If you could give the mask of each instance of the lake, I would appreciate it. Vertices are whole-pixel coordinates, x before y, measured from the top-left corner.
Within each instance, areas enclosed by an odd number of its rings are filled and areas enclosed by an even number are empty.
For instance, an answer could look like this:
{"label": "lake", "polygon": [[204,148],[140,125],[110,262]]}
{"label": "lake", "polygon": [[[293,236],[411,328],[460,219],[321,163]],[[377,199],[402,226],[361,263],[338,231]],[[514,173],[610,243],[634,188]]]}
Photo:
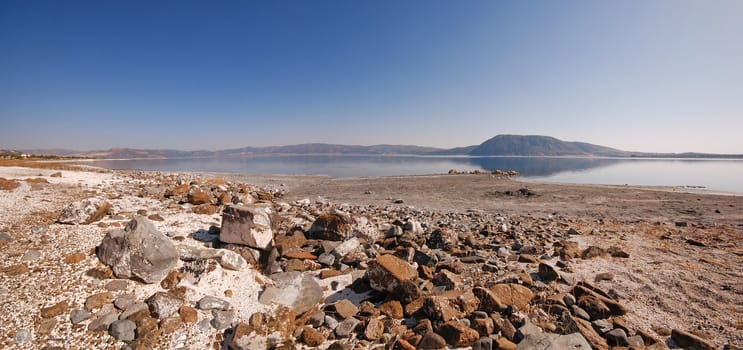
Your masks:
{"label": "lake", "polygon": [[491,171],[498,169],[519,171],[521,179],[534,181],[603,184],[700,187],[711,190],[743,193],[743,160],[705,159],[647,159],[625,158],[575,158],[553,157],[436,157],[414,156],[361,156],[339,155],[303,155],[299,156],[261,156],[234,158],[139,159],[135,160],[106,160],[92,161],[94,165],[112,169],[133,169],[172,172],[211,172],[259,174],[306,175],[326,175],[334,177],[362,177],[437,174],[447,173],[450,169]]}

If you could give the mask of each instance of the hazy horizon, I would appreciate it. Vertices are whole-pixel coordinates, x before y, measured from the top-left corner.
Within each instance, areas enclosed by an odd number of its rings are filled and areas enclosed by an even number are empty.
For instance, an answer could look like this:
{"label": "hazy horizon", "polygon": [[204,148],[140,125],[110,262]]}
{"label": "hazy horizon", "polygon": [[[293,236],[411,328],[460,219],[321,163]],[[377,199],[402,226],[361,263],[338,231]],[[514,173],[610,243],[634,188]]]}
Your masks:
{"label": "hazy horizon", "polygon": [[315,143],[358,145],[394,144],[448,148],[476,145],[498,134],[548,135],[566,141],[581,141],[629,151],[743,154],[743,48],[743,1],[609,2],[373,1],[178,2],[4,1],[0,7],[0,148],[102,150],[113,148],[208,150]]}

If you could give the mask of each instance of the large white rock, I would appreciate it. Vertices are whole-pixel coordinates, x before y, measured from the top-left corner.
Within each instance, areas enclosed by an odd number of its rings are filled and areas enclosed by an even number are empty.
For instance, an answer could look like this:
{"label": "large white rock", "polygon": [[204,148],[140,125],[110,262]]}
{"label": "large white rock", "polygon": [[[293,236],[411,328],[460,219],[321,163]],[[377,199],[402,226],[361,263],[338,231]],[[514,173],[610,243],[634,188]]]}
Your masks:
{"label": "large white rock", "polygon": [[267,250],[271,249],[273,245],[274,230],[278,222],[278,217],[274,208],[270,203],[258,203],[244,206],[231,205],[224,208],[222,218],[222,224],[219,237],[220,241],[227,243],[231,243],[245,245],[256,249]]}

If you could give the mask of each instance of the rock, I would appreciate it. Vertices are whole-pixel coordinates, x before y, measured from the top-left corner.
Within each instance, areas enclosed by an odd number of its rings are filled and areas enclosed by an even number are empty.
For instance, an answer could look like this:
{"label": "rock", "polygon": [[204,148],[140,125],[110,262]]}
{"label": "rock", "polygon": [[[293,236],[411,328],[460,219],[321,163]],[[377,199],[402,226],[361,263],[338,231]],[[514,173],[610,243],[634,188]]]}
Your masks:
{"label": "rock", "polygon": [[79,324],[80,323],[91,318],[91,313],[85,310],[73,310],[70,315],[70,320],[73,325]]}
{"label": "rock", "polygon": [[196,310],[192,307],[186,305],[182,305],[179,309],[179,315],[181,319],[184,323],[196,323],[198,320],[198,314]]}
{"label": "rock", "polygon": [[114,301],[114,306],[119,309],[121,310],[125,310],[130,306],[136,302],[136,296],[133,294],[120,294]]}
{"label": "rock", "polygon": [[149,308],[147,304],[143,303],[135,303],[133,304],[128,306],[125,311],[121,313],[120,318],[121,319],[127,319],[135,314],[139,312],[144,311],[149,315]]}
{"label": "rock", "polygon": [[113,337],[118,340],[127,341],[131,341],[135,339],[135,332],[136,326],[134,322],[127,320],[117,320],[110,324],[109,334]]}
{"label": "rock", "polygon": [[444,322],[457,319],[465,315],[457,308],[452,300],[443,296],[428,296],[430,297],[425,297],[422,308],[423,312],[433,321],[444,321]]}
{"label": "rock", "polygon": [[364,331],[364,338],[370,341],[375,341],[380,338],[384,332],[384,324],[379,317],[373,317],[368,320],[367,325]]}
{"label": "rock", "polygon": [[645,348],[645,344],[642,336],[638,335],[636,335],[627,338],[627,342],[629,347],[635,349],[643,349]]}
{"label": "rock", "polygon": [[421,223],[415,220],[409,220],[407,221],[406,221],[403,227],[404,231],[405,231],[409,232],[415,236],[422,235],[424,232]]}
{"label": "rock", "polygon": [[433,332],[427,332],[423,337],[418,344],[417,347],[418,350],[443,350],[448,349],[446,340],[439,335]]}
{"label": "rock", "polygon": [[107,330],[111,324],[117,320],[119,315],[115,312],[111,312],[104,315],[102,315],[91,321],[91,322],[88,326],[88,330],[93,331],[100,331]]}
{"label": "rock", "polygon": [[591,350],[591,348],[587,341],[582,337],[580,333],[574,333],[567,335],[559,335],[552,333],[535,333],[527,336],[520,342],[516,348],[518,350],[558,350],[562,349],[583,350]]}
{"label": "rock", "polygon": [[512,342],[506,338],[504,337],[500,337],[495,340],[496,344],[497,344],[496,349],[503,350],[513,350],[517,349],[517,345]]}
{"label": "rock", "polygon": [[344,214],[338,213],[323,213],[314,221],[310,229],[307,233],[307,238],[337,241],[342,241],[348,239],[352,233],[352,226],[353,222],[351,218]]}
{"label": "rock", "polygon": [[355,329],[360,322],[357,318],[349,317],[338,324],[335,328],[335,333],[337,337],[341,338],[345,338],[349,336]]}
{"label": "rock", "polygon": [[211,326],[220,331],[229,327],[232,325],[235,315],[235,311],[231,310],[226,311],[220,310],[212,310],[213,319],[210,322]]}
{"label": "rock", "polygon": [[224,208],[222,215],[222,224],[219,236],[219,240],[226,243],[231,243],[245,245],[255,249],[266,250],[270,250],[273,246],[274,232],[278,224],[278,217],[274,208],[270,203],[257,203],[243,206],[229,205]]}
{"label": "rock", "polygon": [[461,289],[463,286],[463,282],[461,277],[457,274],[455,274],[447,270],[442,270],[436,274],[432,282],[437,286],[442,286],[449,290]]}
{"label": "rock", "polygon": [[85,260],[85,253],[81,252],[73,254],[70,254],[65,256],[63,262],[68,265],[76,264],[84,260]]}
{"label": "rock", "polygon": [[13,241],[13,237],[8,234],[4,232],[0,232],[0,243],[8,243]]}
{"label": "rock", "polygon": [[24,344],[29,342],[34,339],[33,338],[33,334],[29,331],[24,329],[24,330],[17,331],[13,337],[14,341],[19,344]]}
{"label": "rock", "polygon": [[604,334],[604,335],[607,340],[608,345],[613,346],[625,346],[629,345],[626,332],[620,328],[616,328]]}
{"label": "rock", "polygon": [[173,269],[178,261],[179,255],[173,243],[164,235],[156,230],[152,223],[142,216],[137,216],[126,224],[125,228],[108,231],[97,250],[99,259],[105,264],[112,267],[114,274],[120,278],[136,277],[147,283],[156,283],[163,279],[169,271]]}
{"label": "rock", "polygon": [[355,237],[344,241],[333,249],[332,253],[336,258],[340,259],[344,257],[359,247],[360,245],[359,239]]}
{"label": "rock", "polygon": [[518,284],[508,283],[500,283],[502,284],[497,284],[490,288],[490,290],[502,303],[515,306],[521,310],[526,310],[530,302],[533,297],[533,293],[527,288]]}
{"label": "rock", "polygon": [[688,332],[676,329],[671,330],[671,338],[674,342],[685,350],[711,350],[715,347],[713,346],[701,338],[695,335]]}
{"label": "rock", "polygon": [[430,235],[426,243],[429,248],[435,249],[450,250],[457,247],[459,242],[458,236],[456,232],[452,230],[446,229],[435,229]]}
{"label": "rock", "polygon": [[586,311],[590,316],[592,320],[608,318],[611,314],[611,310],[609,308],[598,296],[592,295],[584,295],[580,297],[579,296],[577,305],[582,309]]}
{"label": "rock", "polygon": [[575,324],[578,330],[589,343],[594,350],[608,350],[609,348],[606,339],[601,336],[597,333],[589,322],[585,320],[573,317],[572,320]]}
{"label": "rock", "polygon": [[161,287],[166,290],[170,290],[176,287],[185,276],[185,274],[180,272],[176,270],[171,270],[166,276],[160,283]]}
{"label": "rock", "polygon": [[170,334],[176,331],[180,327],[182,326],[183,322],[179,316],[173,316],[160,321],[159,326],[160,331],[165,334]]}
{"label": "rock", "polygon": [[58,218],[57,222],[64,224],[90,224],[103,218],[106,214],[112,208],[111,204],[104,200],[99,198],[90,198],[71,203],[67,205],[62,209]]}
{"label": "rock", "polygon": [[108,291],[118,291],[126,289],[128,286],[128,280],[120,279],[116,279],[118,280],[113,280],[107,283],[104,288]]}
{"label": "rock", "polygon": [[210,203],[210,195],[195,186],[188,191],[188,202],[194,205],[201,205]]}
{"label": "rock", "polygon": [[50,318],[67,312],[68,308],[68,304],[66,300],[64,300],[55,304],[51,306],[47,307],[41,309],[41,318]]}
{"label": "rock", "polygon": [[416,278],[418,274],[414,267],[402,260],[392,255],[383,255],[370,262],[366,274],[371,287],[376,290],[392,292],[402,283],[412,281]]}
{"label": "rock", "polygon": [[114,296],[109,292],[103,292],[99,293],[89,296],[86,300],[84,306],[86,310],[90,311],[101,308],[102,306],[111,302]]}
{"label": "rock", "polygon": [[347,299],[343,299],[333,304],[333,308],[335,312],[339,319],[345,319],[353,316],[357,314],[359,310],[356,306]]}
{"label": "rock", "polygon": [[595,246],[589,246],[588,248],[583,251],[582,256],[583,259],[589,259],[597,257],[604,257],[608,255],[606,251],[602,248]]}
{"label": "rock", "polygon": [[152,316],[159,319],[163,319],[175,314],[183,303],[182,299],[172,294],[165,292],[156,292],[145,301],[149,308],[149,310]]}
{"label": "rock", "polygon": [[389,300],[379,306],[379,312],[393,319],[402,319],[404,316],[403,309],[401,303],[397,300]]}
{"label": "rock", "polygon": [[281,254],[293,250],[297,250],[301,248],[307,241],[307,240],[302,231],[296,230],[290,233],[292,234],[283,235],[279,235],[275,237],[275,246]]}
{"label": "rock", "polygon": [[557,280],[559,278],[559,274],[558,273],[553,266],[543,263],[539,263],[538,270],[538,274],[541,279],[546,282]]}
{"label": "rock", "polygon": [[465,347],[472,346],[480,337],[479,333],[473,329],[466,327],[455,321],[449,321],[439,327],[437,333],[445,339],[447,343],[455,347]]}
{"label": "rock", "polygon": [[616,258],[628,258],[631,256],[619,247],[615,246],[612,246],[607,249],[607,253]]}
{"label": "rock", "polygon": [[1,272],[9,276],[17,276],[23,274],[30,272],[29,271],[27,264],[23,263],[19,264],[13,265],[3,268],[0,268],[0,272]]}
{"label": "rock", "polygon": [[301,338],[302,342],[307,345],[313,347],[317,347],[324,343],[326,339],[324,335],[320,332],[309,326],[305,326],[302,331]]}
{"label": "rock", "polygon": [[605,272],[603,273],[599,273],[595,275],[594,280],[594,281],[598,282],[599,281],[612,281],[614,278],[614,274],[609,272]]}
{"label": "rock", "polygon": [[582,253],[579,247],[578,242],[563,240],[554,244],[554,249],[556,254],[559,255],[562,260],[569,260],[574,258],[578,258],[582,256]]}
{"label": "rock", "polygon": [[39,260],[42,256],[42,252],[38,250],[30,250],[24,254],[19,261],[24,262],[31,262]]}
{"label": "rock", "polygon": [[227,310],[231,307],[230,303],[224,300],[211,296],[203,296],[197,303],[197,308],[204,310],[210,310],[214,309],[221,310]]}
{"label": "rock", "polygon": [[335,257],[331,254],[327,253],[322,253],[324,254],[319,255],[317,259],[317,262],[326,266],[331,266],[333,265],[335,261]]}
{"label": "rock", "polygon": [[[472,350],[492,350],[493,348],[493,339],[489,337],[482,337],[476,341],[472,346]],[[498,347],[495,349],[499,349]]]}
{"label": "rock", "polygon": [[323,295],[323,291],[313,276],[309,273],[293,272],[276,273],[270,276],[276,285],[266,287],[259,297],[259,302],[267,305],[273,303],[280,304],[289,307],[297,314],[301,314],[318,304]]}
{"label": "rock", "polygon": [[477,331],[480,337],[486,337],[493,333],[494,333],[495,328],[493,320],[489,317],[485,317],[481,318],[476,318],[472,319],[470,327]]}

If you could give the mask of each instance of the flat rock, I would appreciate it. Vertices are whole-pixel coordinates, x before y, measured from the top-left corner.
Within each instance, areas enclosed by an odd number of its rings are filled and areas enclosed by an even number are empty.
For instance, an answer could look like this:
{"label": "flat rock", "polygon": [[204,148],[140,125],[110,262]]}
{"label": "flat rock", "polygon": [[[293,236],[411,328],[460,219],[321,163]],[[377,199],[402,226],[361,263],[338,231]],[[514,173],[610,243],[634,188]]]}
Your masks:
{"label": "flat rock", "polygon": [[533,293],[527,288],[518,284],[508,283],[500,283],[502,284],[497,284],[490,288],[490,290],[503,304],[516,306],[519,310],[526,310],[530,302],[533,297]]}
{"label": "flat rock", "polygon": [[50,318],[67,312],[68,308],[68,304],[66,300],[64,300],[55,304],[51,306],[47,307],[41,309],[41,318]]}
{"label": "flat rock", "polygon": [[137,216],[123,228],[110,231],[106,234],[97,251],[99,259],[105,264],[111,267],[115,275],[120,278],[127,278],[136,277],[147,283],[158,283],[174,268],[180,256],[174,244],[164,235],[156,230],[152,223],[143,216]]}
{"label": "flat rock", "polygon": [[259,297],[259,303],[268,304],[274,303],[286,306],[292,309],[296,314],[301,314],[318,304],[323,295],[323,291],[316,280],[311,274],[293,271],[291,272],[278,273],[270,276],[276,285],[266,287]]}
{"label": "flat rock", "polygon": [[88,330],[93,331],[103,331],[108,329],[109,325],[113,323],[114,321],[118,320],[119,315],[115,312],[111,312],[104,315],[102,315],[91,321],[91,322],[88,326]]}
{"label": "flat rock", "polygon": [[221,310],[227,310],[231,307],[230,303],[224,300],[211,296],[205,296],[197,302],[197,308],[204,310],[210,310],[214,309]]}
{"label": "flat rock", "polygon": [[84,310],[73,310],[70,315],[70,322],[74,325],[78,324],[86,320],[90,319],[91,315],[90,311]]}
{"label": "flat rock", "polygon": [[335,312],[339,319],[345,319],[353,316],[357,314],[359,310],[358,307],[345,298],[333,304],[333,308]]}

